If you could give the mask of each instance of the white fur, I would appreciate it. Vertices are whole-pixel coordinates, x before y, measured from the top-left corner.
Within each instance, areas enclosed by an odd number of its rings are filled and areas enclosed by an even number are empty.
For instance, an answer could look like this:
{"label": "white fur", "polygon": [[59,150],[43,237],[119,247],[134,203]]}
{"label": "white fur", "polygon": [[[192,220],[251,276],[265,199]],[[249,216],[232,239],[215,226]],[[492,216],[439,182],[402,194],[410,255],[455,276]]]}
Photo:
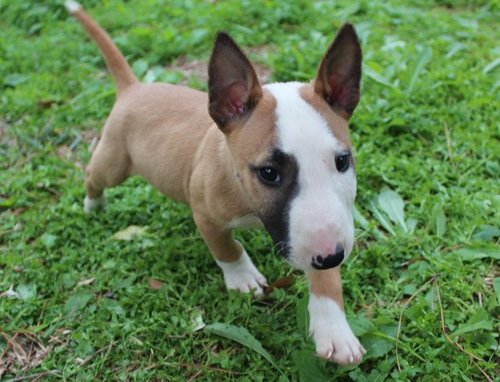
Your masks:
{"label": "white fur", "polygon": [[67,10],[70,14],[72,14],[82,9],[81,4],[76,1],[72,0],[68,0],[65,2],[65,6]]}
{"label": "white fur", "polygon": [[310,317],[310,333],[314,340],[316,347],[316,353],[321,357],[326,359],[333,360],[341,364],[358,364],[361,360],[363,355],[366,351],[352,332],[343,312],[334,300],[326,297],[317,297],[311,293],[308,306]]}
{"label": "white fur", "polygon": [[299,93],[299,89],[304,83],[273,83],[265,86],[277,100],[276,112],[279,143],[283,151],[294,156],[298,162],[299,172],[299,193],[292,201],[289,207],[289,219],[290,261],[296,267],[306,271],[311,269],[311,260],[314,255],[334,253],[336,244],[341,243],[344,247],[346,259],[352,249],[354,238],[352,211],[356,190],[356,180],[352,167],[345,173],[338,172],[335,165],[335,156],[348,150],[333,134],[327,123],[320,113],[304,100]]}
{"label": "white fur", "polygon": [[234,262],[226,262],[215,260],[223,272],[225,283],[228,290],[232,289],[247,293],[252,292],[256,295],[261,295],[263,291],[262,287],[267,285],[266,279],[257,269],[244,249],[242,254],[238,260]]}
{"label": "white fur", "polygon": [[86,196],[84,200],[84,212],[86,213],[90,213],[95,210],[99,208],[104,208],[105,206],[105,199],[103,194],[99,198],[93,199]]}

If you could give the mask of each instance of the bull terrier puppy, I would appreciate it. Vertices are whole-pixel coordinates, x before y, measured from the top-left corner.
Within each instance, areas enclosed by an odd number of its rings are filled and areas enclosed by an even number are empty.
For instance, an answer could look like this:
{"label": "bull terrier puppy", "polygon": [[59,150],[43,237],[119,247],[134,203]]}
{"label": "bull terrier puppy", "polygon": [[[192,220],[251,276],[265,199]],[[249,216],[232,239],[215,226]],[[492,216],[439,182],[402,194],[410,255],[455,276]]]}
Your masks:
{"label": "bull terrier puppy", "polygon": [[310,284],[309,312],[311,333],[319,356],[342,364],[358,364],[365,351],[347,323],[343,307],[340,266],[353,249],[354,234],[352,210],[356,192],[354,163],[348,131],[348,121],[360,98],[361,50],[354,27],[348,23],[343,26],[321,60],[316,77],[311,83],[274,83],[262,86],[251,63],[230,36],[223,32],[217,34],[209,64],[208,94],[181,86],[159,83],[139,83],[123,56],[105,31],[74,1],[67,1],[66,8],[80,22],[100,48],[117,87],[117,98],[86,171],[84,208],[87,213],[104,204],[104,190],[119,184],[131,175],[140,175],[167,196],[190,206],[194,220],[205,242],[222,271],[227,289],[261,294],[266,281],[240,243],[233,238],[231,229],[257,223],[266,228],[279,252],[296,268],[304,271]]}

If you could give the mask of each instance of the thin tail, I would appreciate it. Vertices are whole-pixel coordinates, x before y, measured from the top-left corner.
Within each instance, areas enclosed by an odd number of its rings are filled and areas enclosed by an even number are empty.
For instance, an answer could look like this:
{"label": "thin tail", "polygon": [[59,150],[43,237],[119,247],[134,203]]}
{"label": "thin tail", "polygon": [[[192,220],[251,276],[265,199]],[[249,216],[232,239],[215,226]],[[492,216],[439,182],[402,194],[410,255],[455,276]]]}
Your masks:
{"label": "thin tail", "polygon": [[118,94],[131,85],[138,82],[138,81],[124,57],[113,42],[105,30],[100,27],[83,9],[79,3],[73,0],[68,0],[65,4],[66,9],[79,21],[94,40],[100,49],[105,59],[108,68],[116,84]]}

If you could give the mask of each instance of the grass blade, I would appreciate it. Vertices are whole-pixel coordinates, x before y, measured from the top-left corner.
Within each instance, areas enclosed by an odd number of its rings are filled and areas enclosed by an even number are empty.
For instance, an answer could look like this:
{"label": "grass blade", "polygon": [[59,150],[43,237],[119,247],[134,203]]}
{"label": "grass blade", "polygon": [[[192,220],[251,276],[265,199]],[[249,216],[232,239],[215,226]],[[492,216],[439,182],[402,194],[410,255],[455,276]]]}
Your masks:
{"label": "grass blade", "polygon": [[500,65],[500,58],[498,58],[496,59],[484,67],[482,71],[484,73],[482,74],[486,74],[491,71],[492,71],[497,67]]}
{"label": "grass blade", "polygon": [[263,347],[261,343],[245,328],[238,326],[231,325],[223,323],[215,323],[208,325],[204,328],[211,333],[231,340],[239,343],[258,353],[277,369],[279,370],[272,357]]}
{"label": "grass blade", "polygon": [[384,77],[373,69],[367,65],[363,65],[363,74],[367,77],[376,82],[382,85],[395,89],[395,86],[392,84]]}
{"label": "grass blade", "polygon": [[457,250],[454,253],[461,257],[465,261],[469,261],[476,260],[484,258],[489,258],[497,260],[500,260],[500,250],[495,247],[487,247],[483,248],[479,247],[466,247]]}
{"label": "grass blade", "polygon": [[444,213],[444,211],[441,204],[438,203],[434,205],[434,206],[431,213],[431,221],[433,232],[437,235],[435,236],[441,237],[445,234],[446,230],[446,217]]}
{"label": "grass blade", "polygon": [[387,188],[385,188],[380,193],[377,198],[379,205],[382,209],[385,212],[392,222],[398,225],[402,228],[405,233],[409,231],[408,230],[405,220],[404,213],[404,202],[400,195],[394,191]]}
{"label": "grass blade", "polygon": [[370,229],[370,225],[367,219],[364,217],[356,206],[354,206],[353,209],[353,218],[355,222],[361,226],[364,230],[372,232],[374,237],[378,240],[384,239],[385,235],[379,230],[375,227],[374,227]]}
{"label": "grass blade", "polygon": [[377,220],[384,228],[384,229],[392,235],[396,235],[396,234],[390,222],[381,212],[378,208],[377,205],[376,201],[372,200],[369,203],[369,207],[372,212],[373,215]]}
{"label": "grass blade", "polygon": [[487,312],[483,309],[476,312],[466,323],[459,325],[458,329],[454,331],[451,335],[451,337],[456,337],[465,333],[474,332],[480,330],[484,330],[491,331],[493,328],[493,324]]}
{"label": "grass blade", "polygon": [[406,93],[410,95],[412,91],[418,77],[421,72],[428,63],[429,63],[432,56],[432,50],[430,47],[426,47],[422,52],[416,65],[408,86]]}
{"label": "grass blade", "polygon": [[307,350],[301,350],[293,352],[293,358],[297,371],[298,369],[299,381],[302,382],[321,382],[329,380],[325,375],[324,370],[318,357],[314,356],[312,352]]}

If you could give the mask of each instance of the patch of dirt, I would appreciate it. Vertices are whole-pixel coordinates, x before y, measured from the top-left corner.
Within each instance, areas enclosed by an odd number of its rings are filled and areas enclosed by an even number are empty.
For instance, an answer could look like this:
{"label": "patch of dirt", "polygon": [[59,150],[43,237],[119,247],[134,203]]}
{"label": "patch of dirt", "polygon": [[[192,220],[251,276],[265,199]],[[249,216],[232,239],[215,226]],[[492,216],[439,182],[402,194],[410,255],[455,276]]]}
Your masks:
{"label": "patch of dirt", "polygon": [[0,355],[0,379],[6,374],[11,374],[15,375],[21,372],[26,372],[41,364],[47,356],[52,348],[51,345],[46,346],[33,334],[25,332],[18,332],[11,336],[5,332],[0,332],[0,343],[4,348]]}
{"label": "patch of dirt", "polygon": [[[204,81],[208,81],[208,61],[195,60],[191,61],[185,56],[180,56],[178,59],[166,67],[167,70],[174,71],[179,71],[184,74],[184,78],[181,82],[181,84],[186,85],[189,78],[196,76]],[[262,84],[268,83],[271,78],[272,73],[270,69],[266,66],[258,63],[252,62],[254,68],[259,79]],[[245,50],[252,55],[262,55],[268,50],[267,47],[254,47]]]}
{"label": "patch of dirt", "polygon": [[181,81],[181,84],[187,84],[187,79],[194,76],[198,77],[206,81],[208,80],[208,62],[195,60],[190,62],[186,56],[181,56],[165,68],[168,70],[173,71],[179,71],[183,74],[185,78]]}
{"label": "patch of dirt", "polygon": [[6,120],[0,115],[0,144],[5,144],[10,146],[14,146],[18,145],[16,139],[8,134],[8,128],[9,126]]}

